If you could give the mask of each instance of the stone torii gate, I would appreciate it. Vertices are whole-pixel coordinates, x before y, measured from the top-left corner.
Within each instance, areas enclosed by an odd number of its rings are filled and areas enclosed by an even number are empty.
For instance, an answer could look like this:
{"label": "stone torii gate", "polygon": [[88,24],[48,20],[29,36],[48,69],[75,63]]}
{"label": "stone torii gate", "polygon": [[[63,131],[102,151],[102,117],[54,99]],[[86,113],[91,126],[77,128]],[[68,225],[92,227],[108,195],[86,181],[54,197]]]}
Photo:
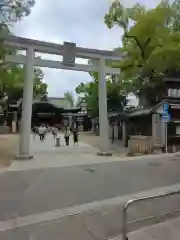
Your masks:
{"label": "stone torii gate", "polygon": [[[33,89],[33,84],[34,66],[62,69],[79,71],[88,72],[99,72],[99,113],[100,131],[100,135],[101,149],[102,153],[108,153],[108,129],[107,106],[106,74],[116,75],[120,75],[120,69],[110,68],[106,66],[106,61],[109,60],[116,61],[121,60],[123,56],[117,52],[92,49],[76,47],[75,43],[66,42],[62,45],[49,42],[40,41],[13,36],[8,36],[4,42],[6,47],[11,48],[18,50],[25,50],[27,55],[15,55],[17,56],[10,55],[6,57],[6,62],[11,63],[19,64],[23,64],[25,68],[25,74],[23,96],[22,119],[21,119],[19,151],[17,157],[17,158],[22,159],[29,159],[33,157],[30,152],[31,119],[32,111]],[[63,61],[58,61],[41,59],[35,56],[36,51],[38,53],[51,54],[63,56]],[[92,64],[78,64],[75,62],[76,58],[79,58],[92,60]]]}

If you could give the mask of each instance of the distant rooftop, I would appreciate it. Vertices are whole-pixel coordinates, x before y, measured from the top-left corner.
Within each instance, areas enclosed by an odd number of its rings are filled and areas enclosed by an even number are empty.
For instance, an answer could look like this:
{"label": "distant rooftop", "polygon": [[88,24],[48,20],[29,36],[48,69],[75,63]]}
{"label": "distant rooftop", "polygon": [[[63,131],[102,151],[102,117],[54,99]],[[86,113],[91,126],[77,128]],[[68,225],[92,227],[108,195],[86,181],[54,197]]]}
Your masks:
{"label": "distant rooftop", "polygon": [[48,97],[48,100],[64,100],[64,98],[62,97]]}
{"label": "distant rooftop", "polygon": [[59,97],[48,97],[48,101],[55,105],[56,105],[62,108],[70,108],[70,104],[65,98],[61,97],[57,98]]}

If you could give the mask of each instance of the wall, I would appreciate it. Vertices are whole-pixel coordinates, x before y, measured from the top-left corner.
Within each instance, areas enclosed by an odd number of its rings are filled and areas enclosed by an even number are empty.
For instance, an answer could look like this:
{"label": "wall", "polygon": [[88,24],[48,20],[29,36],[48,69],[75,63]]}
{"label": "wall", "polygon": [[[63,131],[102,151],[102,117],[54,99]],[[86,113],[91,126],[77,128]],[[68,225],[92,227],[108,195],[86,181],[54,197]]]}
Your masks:
{"label": "wall", "polygon": [[130,120],[130,126],[131,124],[130,129],[131,127],[130,131],[130,135],[137,135],[152,136],[152,115],[150,114],[148,115],[142,115],[134,117],[131,119]]}
{"label": "wall", "polygon": [[120,131],[121,126],[115,125],[113,126],[109,124],[109,138],[112,138],[112,133],[113,129],[112,129],[114,126],[114,138],[116,139],[120,139],[120,135],[119,137],[120,134],[119,134],[121,130]]}

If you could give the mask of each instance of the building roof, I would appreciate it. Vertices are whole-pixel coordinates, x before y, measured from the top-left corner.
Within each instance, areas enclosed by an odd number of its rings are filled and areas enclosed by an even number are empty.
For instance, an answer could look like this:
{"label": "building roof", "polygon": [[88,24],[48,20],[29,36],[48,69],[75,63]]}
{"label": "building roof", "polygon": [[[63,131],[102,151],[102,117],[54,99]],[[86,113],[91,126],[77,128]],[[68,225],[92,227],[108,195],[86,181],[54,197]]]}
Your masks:
{"label": "building roof", "polygon": [[49,97],[47,98],[50,103],[51,101],[51,103],[63,108],[69,108],[70,107],[70,103],[64,98],[53,97]]}
{"label": "building roof", "polygon": [[72,108],[63,108],[63,113],[76,113],[82,110],[81,109],[80,107],[74,107]]}
{"label": "building roof", "polygon": [[135,117],[143,116],[147,115],[152,114],[152,108],[148,108],[142,109],[144,108],[141,108],[137,109],[133,109],[133,111],[129,112],[123,111],[125,112],[109,112],[108,114],[108,118],[119,117],[122,119],[127,119]]}
{"label": "building roof", "polygon": [[51,103],[53,102],[47,101],[33,101],[33,108],[37,111],[42,113],[43,112],[50,112],[54,111],[60,113],[75,113],[81,110],[81,108],[65,108],[61,107],[58,105]]}
{"label": "building roof", "polygon": [[48,100],[64,100],[66,98],[60,97],[48,97]]}
{"label": "building roof", "polygon": [[108,118],[118,117],[122,118],[127,117],[127,113],[125,112],[108,112]]}
{"label": "building roof", "polygon": [[46,101],[33,101],[32,107],[32,111],[35,112],[42,113],[53,112],[58,113],[62,113],[63,109],[64,108],[61,108],[58,106],[50,102]]}
{"label": "building roof", "polygon": [[127,113],[127,115],[129,118],[141,116],[152,114],[153,110],[153,108],[151,107],[149,108],[135,109],[133,112],[129,113]]}

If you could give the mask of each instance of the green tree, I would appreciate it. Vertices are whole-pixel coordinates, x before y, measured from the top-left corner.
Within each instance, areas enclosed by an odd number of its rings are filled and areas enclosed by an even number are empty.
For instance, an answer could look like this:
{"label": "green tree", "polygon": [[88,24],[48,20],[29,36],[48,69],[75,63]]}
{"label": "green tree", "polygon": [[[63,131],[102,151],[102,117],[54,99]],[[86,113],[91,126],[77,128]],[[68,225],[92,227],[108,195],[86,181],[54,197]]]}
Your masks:
{"label": "green tree", "polygon": [[126,86],[134,92],[139,93],[141,97],[144,97],[149,101],[145,103],[152,105],[157,100],[157,96],[155,96],[163,83],[163,77],[168,74],[166,73],[179,71],[180,65],[180,49],[179,47],[180,35],[179,31],[180,27],[180,20],[179,16],[180,10],[180,1],[178,0],[172,2],[162,1],[156,8],[147,10],[144,6],[137,4],[130,8],[126,8],[118,1],[114,1],[105,17],[105,22],[109,29],[116,25],[123,29],[122,43],[123,43],[122,51],[126,53],[126,58],[119,62],[115,63],[116,67],[120,67],[124,81],[125,79]]}
{"label": "green tree", "polygon": [[74,96],[72,92],[67,91],[67,92],[64,93],[64,97],[68,103],[69,103],[70,107],[74,107],[75,101]]}
{"label": "green tree", "polygon": [[[92,77],[92,81],[88,83],[81,83],[76,89],[77,94],[80,94],[85,102],[87,103],[87,107],[92,117],[97,117],[99,112],[98,93],[98,74],[96,73],[92,73],[90,74]],[[107,105],[108,111],[122,111],[127,102],[126,97],[122,88],[122,86],[119,82],[115,81],[110,77],[107,77],[106,81],[107,87]]]}
{"label": "green tree", "polygon": [[[10,96],[15,96],[17,97],[13,100],[17,100],[21,97],[22,97],[24,78],[24,69],[20,66],[11,66],[11,68],[9,67],[4,74],[5,75],[0,75],[0,98],[1,98],[5,95],[9,97],[7,98],[13,98]],[[34,71],[34,97],[40,96],[46,93],[47,91],[47,84],[46,84],[42,82],[43,78],[43,73],[41,69],[37,68],[35,68]]]}
{"label": "green tree", "polygon": [[84,99],[82,98],[84,97],[79,96],[76,98],[75,105],[76,107],[80,107],[81,104]]}
{"label": "green tree", "polygon": [[29,15],[31,11],[31,9],[34,5],[35,4],[35,0],[1,0],[0,3],[0,66],[1,66],[5,56],[9,50],[5,49],[4,44],[3,46],[4,39],[10,32],[9,27],[12,26],[13,23],[16,22],[24,17]]}
{"label": "green tree", "polygon": [[23,17],[29,15],[30,13],[31,8],[34,6],[35,2],[34,0],[2,0],[0,3],[0,14],[2,23],[7,24],[8,24],[15,21],[19,20]]}
{"label": "green tree", "polygon": [[80,84],[78,87],[77,85],[76,92],[78,95],[79,93],[84,102],[86,102],[89,113],[94,117],[98,116],[98,83],[95,81],[91,81],[93,82],[85,83],[80,83]]}
{"label": "green tree", "polygon": [[41,96],[47,95],[47,84],[45,83],[43,83],[44,74],[42,70],[40,68],[36,67],[34,69],[34,85],[33,94],[34,98],[43,97]]}
{"label": "green tree", "polygon": [[[24,69],[20,66],[11,66],[11,69],[9,66],[8,68],[4,74],[0,75],[0,103],[1,109],[5,114],[7,117],[8,108],[9,104],[15,103],[23,97],[23,91],[24,73]],[[34,89],[33,93],[34,97],[40,97],[47,93],[47,84],[46,84],[42,82],[43,78],[43,73],[40,68],[35,68],[34,71]],[[3,119],[6,120],[6,118]]]}
{"label": "green tree", "polygon": [[[10,30],[10,26],[15,22],[30,14],[30,9],[34,6],[35,2],[34,0],[5,0],[0,2],[0,14],[1,18],[0,27],[0,104],[3,110],[7,112],[9,103],[16,101],[22,98],[23,92],[24,73],[24,69],[20,65],[16,65],[8,64],[4,61],[6,54],[12,54],[16,55],[18,51],[14,50],[10,50],[5,48],[3,42],[4,44],[4,39],[7,35],[11,34]],[[47,85],[42,81],[44,74],[40,68],[34,68],[34,89],[33,93],[34,97],[39,97],[47,93]]]}

